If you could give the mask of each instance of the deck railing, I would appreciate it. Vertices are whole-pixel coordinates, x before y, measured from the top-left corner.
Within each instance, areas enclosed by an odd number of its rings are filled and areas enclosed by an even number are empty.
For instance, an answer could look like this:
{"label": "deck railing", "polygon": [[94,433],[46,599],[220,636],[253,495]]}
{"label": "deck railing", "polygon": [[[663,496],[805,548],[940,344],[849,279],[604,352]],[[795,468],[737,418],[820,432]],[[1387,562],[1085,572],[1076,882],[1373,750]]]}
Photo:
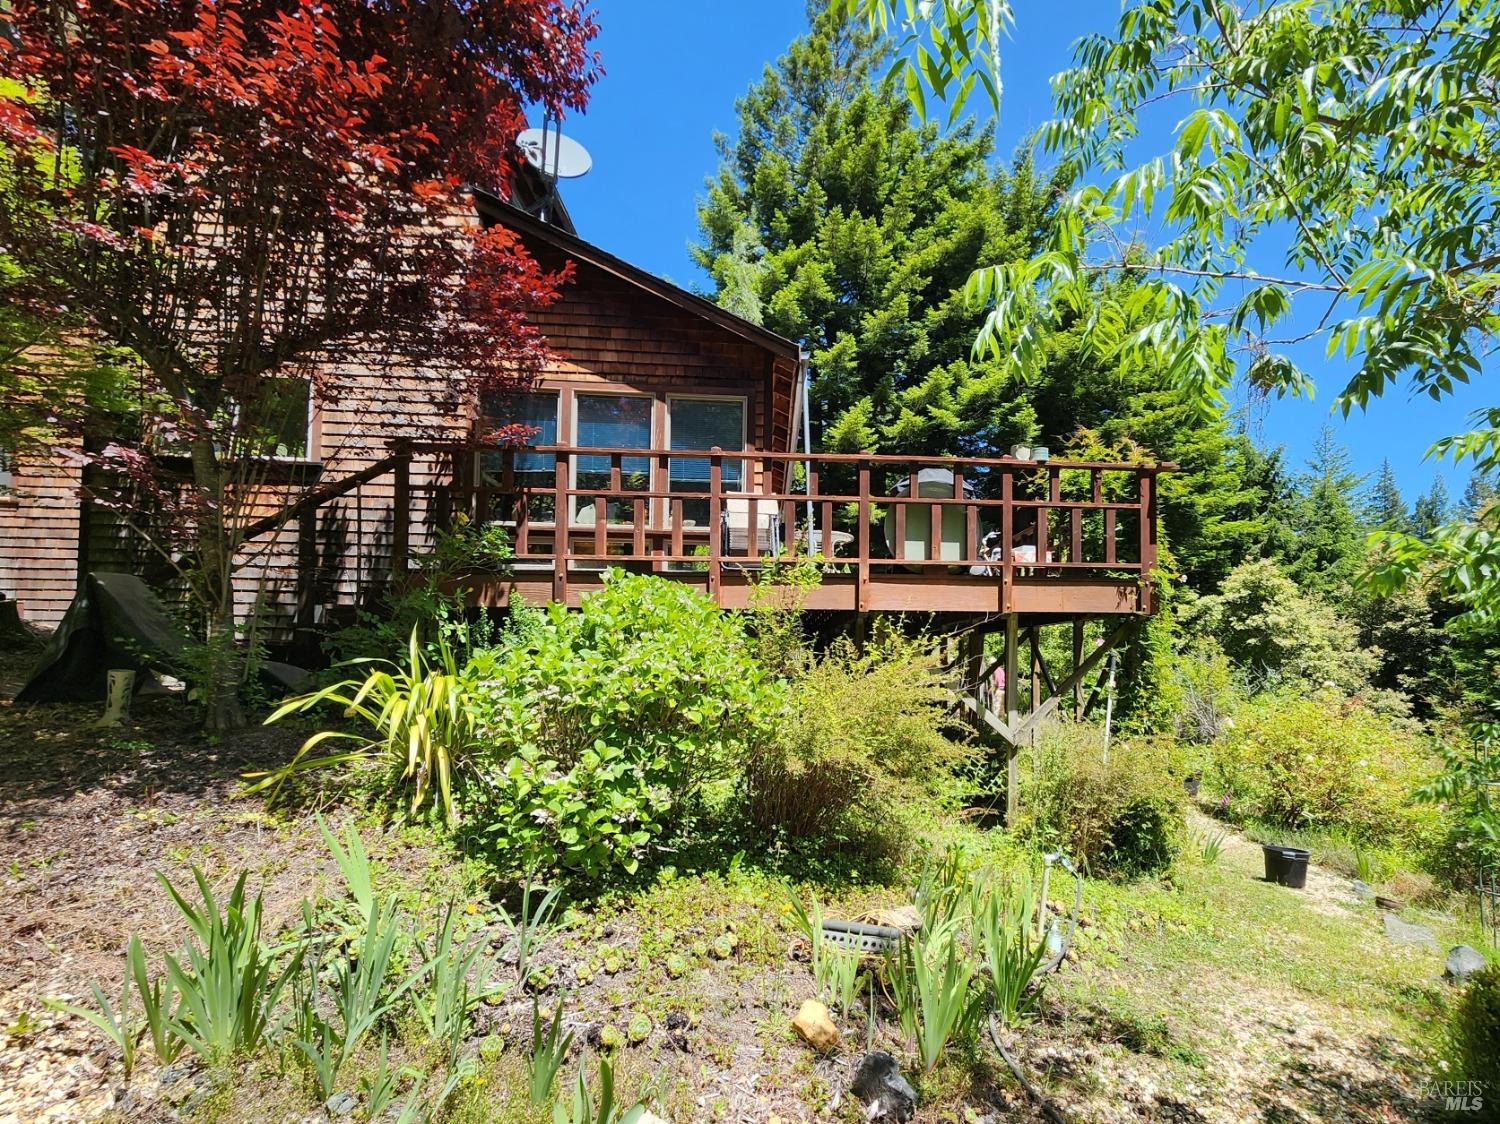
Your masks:
{"label": "deck railing", "polygon": [[571,575],[616,563],[662,571],[705,571],[709,593],[716,592],[726,573],[757,568],[769,557],[820,561],[829,571],[856,574],[863,588],[873,573],[906,572],[993,582],[1046,577],[1148,581],[1156,560],[1156,477],[1175,465],[863,454],[818,454],[553,446],[517,447],[471,445],[408,445],[407,452],[448,466],[420,483],[397,472],[394,548],[397,573],[403,570],[414,511],[424,512],[432,529],[450,526],[459,515],[480,523],[500,523],[510,530],[517,566],[551,570],[554,597],[565,598]]}

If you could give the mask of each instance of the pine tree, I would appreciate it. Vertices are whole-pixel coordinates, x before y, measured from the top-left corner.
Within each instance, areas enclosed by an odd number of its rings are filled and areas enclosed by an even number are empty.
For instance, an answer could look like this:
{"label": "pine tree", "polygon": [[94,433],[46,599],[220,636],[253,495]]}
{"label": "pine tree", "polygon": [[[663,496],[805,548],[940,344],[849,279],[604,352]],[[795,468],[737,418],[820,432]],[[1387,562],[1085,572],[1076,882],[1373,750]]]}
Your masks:
{"label": "pine tree", "polygon": [[1323,426],[1308,463],[1308,472],[1301,481],[1300,497],[1294,519],[1296,536],[1286,569],[1301,588],[1342,599],[1348,595],[1363,557],[1362,538],[1353,503],[1364,479],[1351,470],[1348,452],[1338,443],[1331,426]]}
{"label": "pine tree", "polygon": [[1370,529],[1409,533],[1413,530],[1413,519],[1402,496],[1393,468],[1388,460],[1383,460],[1375,481],[1368,494],[1363,509],[1364,524]]}
{"label": "pine tree", "polygon": [[1267,530],[1260,499],[1244,479],[1253,451],[1220,420],[1206,420],[1155,370],[1103,361],[1064,333],[1055,337],[1039,378],[1024,384],[972,355],[974,317],[960,293],[975,262],[1020,259],[1043,244],[1063,182],[1040,175],[1025,158],[1000,173],[994,169],[993,135],[964,124],[945,132],[916,123],[904,95],[882,79],[886,55],[862,23],[848,24],[824,4],[809,4],[810,27],[736,104],[741,125],[733,141],[719,137],[721,164],[699,209],[701,240],[694,257],[712,278],[715,297],[725,307],[759,312],[765,326],[808,345],[820,447],[837,452],[871,449],[919,454],[998,455],[1020,440],[1063,450],[1083,431],[1104,446],[1179,463],[1183,470],[1161,479],[1163,532],[1180,567],[1201,587],[1211,586],[1263,538]]}
{"label": "pine tree", "polygon": [[1427,493],[1418,499],[1413,510],[1413,533],[1424,539],[1430,539],[1435,531],[1449,521],[1452,516],[1452,506],[1445,482],[1441,476],[1436,476],[1431,487]]}
{"label": "pine tree", "polygon": [[1464,492],[1460,506],[1460,515],[1470,521],[1478,521],[1482,513],[1494,502],[1496,495],[1496,488],[1493,478],[1488,474],[1476,471],[1471,475]]}

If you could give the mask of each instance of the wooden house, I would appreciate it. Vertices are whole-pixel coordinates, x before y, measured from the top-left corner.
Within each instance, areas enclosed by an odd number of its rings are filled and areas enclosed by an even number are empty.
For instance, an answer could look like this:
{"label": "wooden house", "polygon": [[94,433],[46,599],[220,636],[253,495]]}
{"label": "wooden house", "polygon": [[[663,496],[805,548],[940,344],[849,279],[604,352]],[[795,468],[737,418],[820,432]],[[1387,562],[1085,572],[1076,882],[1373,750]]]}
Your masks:
{"label": "wooden house", "polygon": [[[262,516],[250,524],[239,586],[243,600],[262,599],[282,637],[316,631],[406,575],[439,530],[459,519],[506,525],[516,557],[503,571],[471,575],[460,583],[473,603],[500,607],[516,596],[576,604],[611,564],[652,572],[701,588],[726,606],[744,606],[768,555],[816,559],[823,573],[806,606],[862,619],[870,612],[935,613],[969,635],[969,680],[980,682],[984,633],[1006,630],[1005,660],[1015,668],[1021,629],[1107,616],[1126,622],[1150,612],[1156,547],[1155,478],[1167,465],[809,453],[801,444],[804,370],[798,345],[615,257],[577,236],[563,208],[553,205],[550,223],[484,192],[474,193],[481,221],[508,225],[546,267],[573,262],[575,279],[537,320],[558,358],[529,393],[485,402],[451,402],[433,392],[439,381],[412,369],[395,377],[360,364],[357,353],[328,367],[324,395],[306,394],[278,441]],[[62,454],[0,465],[0,594],[19,602],[26,620],[55,624],[89,570],[150,568],[118,521],[80,501],[85,469]],[[1047,679],[1061,696],[1097,664],[1075,627],[1074,676]],[[527,448],[503,448],[483,440],[498,425],[520,422],[536,433]],[[1009,699],[1002,715],[988,713],[1003,738],[1025,733]]]}

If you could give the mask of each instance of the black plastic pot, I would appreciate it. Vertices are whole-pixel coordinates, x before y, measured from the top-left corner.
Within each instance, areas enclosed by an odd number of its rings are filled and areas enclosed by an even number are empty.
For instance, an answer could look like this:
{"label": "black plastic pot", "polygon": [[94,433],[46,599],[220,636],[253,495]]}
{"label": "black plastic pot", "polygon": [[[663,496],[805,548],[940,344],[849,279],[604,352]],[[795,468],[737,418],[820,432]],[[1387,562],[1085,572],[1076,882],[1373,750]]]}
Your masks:
{"label": "black plastic pot", "polygon": [[1263,850],[1266,880],[1291,888],[1300,889],[1305,887],[1310,851],[1301,848],[1268,844],[1263,844]]}

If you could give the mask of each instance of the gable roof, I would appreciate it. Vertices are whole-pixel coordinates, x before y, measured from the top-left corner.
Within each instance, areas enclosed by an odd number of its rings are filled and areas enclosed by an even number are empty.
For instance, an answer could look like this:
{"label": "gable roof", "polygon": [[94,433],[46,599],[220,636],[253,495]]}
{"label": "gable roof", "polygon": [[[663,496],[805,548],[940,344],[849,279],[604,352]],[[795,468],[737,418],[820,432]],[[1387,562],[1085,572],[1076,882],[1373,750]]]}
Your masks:
{"label": "gable roof", "polygon": [[645,270],[635,266],[559,227],[540,220],[483,189],[471,187],[470,191],[482,220],[488,223],[497,222],[522,234],[551,244],[572,259],[589,264],[625,282],[706,320],[735,335],[776,354],[797,361],[801,358],[798,344],[734,314],[699,296],[663,280]]}

